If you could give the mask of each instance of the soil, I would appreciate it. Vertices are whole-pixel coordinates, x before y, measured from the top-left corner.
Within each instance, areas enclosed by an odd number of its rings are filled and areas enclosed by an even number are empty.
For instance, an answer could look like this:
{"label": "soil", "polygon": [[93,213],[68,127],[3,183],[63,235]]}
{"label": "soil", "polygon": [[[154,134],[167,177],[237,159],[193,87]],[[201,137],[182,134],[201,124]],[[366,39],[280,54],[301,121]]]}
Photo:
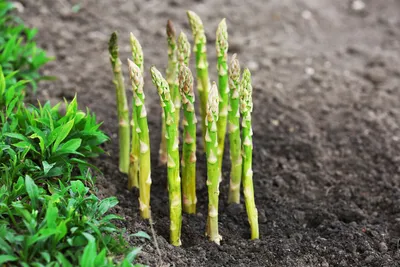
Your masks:
{"label": "soil", "polygon": [[[396,0],[377,1],[283,0],[217,0],[171,0],[167,1],[89,0],[74,1],[60,0],[23,0],[21,15],[26,23],[39,29],[38,43],[57,59],[47,65],[42,72],[59,77],[57,81],[42,83],[37,98],[55,103],[63,99],[71,100],[77,92],[81,108],[89,107],[104,124],[102,128],[112,139],[105,147],[109,155],[94,160],[104,173],[98,180],[99,194],[103,197],[115,195],[121,201],[115,211],[127,220],[120,224],[130,234],[142,230],[151,233],[148,223],[140,219],[138,212],[137,193],[126,190],[127,176],[118,172],[117,127],[115,96],[107,49],[108,37],[114,29],[120,33],[121,59],[129,57],[129,32],[133,32],[143,45],[147,73],[151,65],[164,69],[167,61],[165,30],[166,19],[172,19],[178,32],[182,29],[191,37],[185,11],[189,9],[196,11],[203,19],[207,34],[211,78],[216,80],[215,30],[220,19],[227,16],[229,29],[230,54],[237,53],[242,65],[252,69],[254,81],[254,168],[255,196],[259,212],[261,239],[256,241],[249,241],[249,230],[244,205],[230,206],[226,205],[230,164],[227,154],[224,161],[220,208],[220,230],[223,240],[220,246],[210,243],[204,235],[207,209],[206,173],[204,155],[200,152],[198,156],[198,213],[193,216],[183,215],[182,247],[177,248],[168,244],[168,203],[165,167],[158,165],[158,146],[160,139],[160,115],[159,99],[148,74],[145,80],[152,155],[152,208],[157,238],[161,253],[161,260],[151,242],[132,238],[130,243],[144,246],[139,260],[151,266],[364,266],[400,266],[400,108],[400,16],[400,2]],[[72,7],[77,4],[80,9],[74,13]]]}

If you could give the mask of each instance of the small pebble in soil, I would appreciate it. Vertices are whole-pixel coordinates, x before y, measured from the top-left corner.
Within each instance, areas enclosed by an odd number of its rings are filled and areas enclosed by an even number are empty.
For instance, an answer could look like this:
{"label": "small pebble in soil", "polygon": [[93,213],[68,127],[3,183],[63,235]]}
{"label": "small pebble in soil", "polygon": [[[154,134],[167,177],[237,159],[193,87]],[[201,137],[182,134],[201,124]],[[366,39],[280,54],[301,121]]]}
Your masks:
{"label": "small pebble in soil", "polygon": [[385,69],[381,67],[371,67],[373,68],[368,68],[365,72],[365,78],[371,82],[375,84],[381,83],[385,81],[387,77],[387,74]]}
{"label": "small pebble in soil", "polygon": [[310,20],[312,18],[312,14],[309,10],[305,10],[303,11],[302,11],[301,15],[303,19],[308,20]]}
{"label": "small pebble in soil", "polygon": [[305,69],[305,73],[310,76],[314,75],[315,73],[315,69],[311,67],[306,67]]}
{"label": "small pebble in soil", "polygon": [[264,209],[258,209],[258,219],[259,223],[266,223],[267,221],[267,219]]}
{"label": "small pebble in soil", "polygon": [[383,253],[387,252],[388,250],[387,244],[385,242],[381,242],[379,245],[379,251]]}
{"label": "small pebble in soil", "polygon": [[359,0],[356,0],[352,2],[351,7],[354,11],[361,11],[365,9],[366,5],[363,1]]}

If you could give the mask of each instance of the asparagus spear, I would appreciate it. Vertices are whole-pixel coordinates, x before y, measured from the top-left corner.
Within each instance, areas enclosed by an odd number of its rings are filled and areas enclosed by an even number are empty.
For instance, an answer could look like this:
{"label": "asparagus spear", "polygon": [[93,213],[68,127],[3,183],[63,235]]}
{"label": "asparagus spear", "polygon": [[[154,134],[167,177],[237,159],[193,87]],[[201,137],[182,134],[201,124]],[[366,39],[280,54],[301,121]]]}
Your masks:
{"label": "asparagus spear", "polygon": [[203,24],[199,16],[195,13],[189,10],[187,13],[192,30],[192,32],[195,44],[193,47],[193,51],[195,54],[196,61],[197,83],[197,88],[199,92],[200,100],[200,111],[202,123],[202,127],[203,139],[204,140],[206,129],[205,122],[205,118],[207,111],[207,105],[208,95],[210,84],[208,72],[208,66],[206,44],[207,43],[205,34]]}
{"label": "asparagus spear", "polygon": [[115,84],[116,90],[117,107],[119,124],[119,133],[118,131],[119,139],[119,167],[120,171],[124,173],[128,173],[130,161],[129,154],[130,139],[129,118],[129,113],[124,83],[124,80],[121,69],[121,62],[119,58],[118,38],[116,32],[113,32],[109,41],[109,48],[110,60],[112,68],[114,74],[113,83]]}
{"label": "asparagus spear", "polygon": [[253,182],[252,159],[253,144],[252,143],[252,125],[251,115],[253,107],[252,98],[252,94],[251,75],[250,70],[246,68],[243,73],[243,76],[241,81],[240,98],[240,111],[243,117],[242,124],[243,153],[243,179],[242,181],[246,208],[251,229],[251,239],[259,239],[258,214],[255,204]]}
{"label": "asparagus spear", "polygon": [[218,108],[219,103],[218,90],[215,81],[211,87],[211,89],[208,98],[206,120],[206,125],[207,129],[205,138],[207,161],[207,181],[209,201],[207,225],[207,235],[209,236],[210,240],[218,244],[222,238],[218,232],[218,211],[219,189],[220,177],[221,173],[219,167],[217,155],[218,145],[217,134]]}
{"label": "asparagus spear", "polygon": [[183,65],[180,69],[180,75],[179,79],[180,83],[180,90],[184,113],[183,123],[184,129],[183,135],[182,164],[182,176],[183,210],[190,214],[196,213],[196,205],[197,201],[196,194],[196,119],[194,105],[195,96],[193,90],[193,77],[189,68]]}
{"label": "asparagus spear", "polygon": [[137,123],[140,148],[139,177],[139,192],[140,194],[139,199],[141,216],[146,219],[150,218],[151,213],[150,206],[150,190],[151,180],[150,151],[149,132],[147,120],[147,112],[144,104],[145,98],[143,91],[143,84],[144,84],[142,72],[138,66],[135,63],[128,59],[128,64],[133,93],[133,104],[132,109],[136,111],[137,118],[136,119]]}
{"label": "asparagus spear", "polygon": [[178,69],[180,70],[182,65],[189,66],[189,62],[191,53],[191,47],[186,35],[184,32],[181,32],[178,39]]}
{"label": "asparagus spear", "polygon": [[[174,27],[172,21],[168,20],[166,28],[167,35],[168,51],[168,66],[166,72],[166,79],[168,83],[170,90],[172,100],[176,109],[175,114],[175,120],[177,128],[177,138],[179,141],[179,130],[180,112],[181,102],[179,90],[178,73],[177,50],[176,36]],[[166,146],[165,133],[165,121],[163,121],[162,141],[161,147],[160,151],[165,155],[160,154],[160,161],[164,164],[166,163],[165,146]]]}
{"label": "asparagus spear", "polygon": [[231,60],[229,70],[229,82],[230,92],[228,114],[228,127],[230,146],[231,171],[230,174],[230,186],[228,200],[229,203],[240,203],[240,187],[242,171],[241,141],[240,134],[240,130],[239,119],[240,121],[239,107],[240,67],[239,62],[236,58],[236,54],[234,54]]}
{"label": "asparagus spear", "polygon": [[167,81],[162,76],[160,72],[153,66],[151,69],[152,80],[158,91],[165,114],[167,149],[167,154],[168,160],[167,164],[168,168],[168,186],[170,206],[170,218],[171,222],[170,227],[170,241],[173,245],[177,246],[181,245],[180,235],[181,233],[182,208],[181,197],[181,184],[179,172],[179,147],[176,136],[177,130],[175,119],[175,108],[171,98],[169,87]]}
{"label": "asparagus spear", "polygon": [[227,121],[229,96],[228,77],[227,55],[228,47],[228,35],[226,21],[224,18],[220,23],[217,30],[216,37],[216,47],[218,59],[217,67],[218,71],[218,83],[220,99],[219,106],[219,118],[217,123],[218,135],[218,159],[220,168],[221,170],[223,157]]}
{"label": "asparagus spear", "polygon": [[[140,157],[139,137],[137,129],[138,128],[137,121],[138,121],[137,110],[134,108],[132,108],[132,114],[131,127],[132,131],[130,159],[130,163],[128,177],[128,188],[129,190],[135,187],[139,187],[138,175],[139,173],[139,160],[140,162],[139,155]],[[130,32],[130,44],[132,53],[132,57],[133,61],[139,68],[143,74],[143,53],[142,48],[139,42],[135,36]],[[132,107],[135,107],[134,102]]]}

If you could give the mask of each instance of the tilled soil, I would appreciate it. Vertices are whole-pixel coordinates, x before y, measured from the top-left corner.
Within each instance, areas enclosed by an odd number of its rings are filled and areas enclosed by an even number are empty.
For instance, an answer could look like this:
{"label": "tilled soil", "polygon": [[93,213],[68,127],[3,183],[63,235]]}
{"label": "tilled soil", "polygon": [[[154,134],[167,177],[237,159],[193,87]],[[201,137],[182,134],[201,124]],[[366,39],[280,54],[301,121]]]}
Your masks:
{"label": "tilled soil", "polygon": [[[38,44],[58,59],[44,67],[44,72],[59,77],[56,82],[42,83],[38,98],[56,103],[64,98],[70,100],[76,92],[82,108],[89,107],[103,123],[103,129],[112,139],[105,147],[109,154],[94,161],[104,173],[98,179],[99,195],[104,196],[116,195],[121,202],[115,211],[127,220],[120,224],[130,234],[142,230],[151,233],[149,226],[138,215],[137,193],[126,190],[127,176],[118,172],[117,127],[115,96],[107,49],[109,34],[115,30],[119,31],[122,60],[130,56],[128,37],[131,30],[139,39],[144,47],[146,76],[145,84],[152,151],[152,207],[155,230],[161,253],[161,261],[152,243],[131,239],[132,245],[144,245],[139,261],[150,265],[197,266],[400,266],[400,178],[399,174],[400,148],[400,91],[400,2],[396,0],[377,1],[283,0],[190,0],[149,1],[107,0],[68,1],[64,0],[20,0],[24,12],[20,14],[28,25],[39,28]],[[164,70],[167,60],[165,30],[166,19],[172,19],[178,31],[183,30],[191,37],[185,11],[189,9],[196,11],[203,19],[207,34],[211,78],[216,80],[215,31],[220,18],[227,17],[229,30],[230,54],[237,53],[242,65],[252,69],[254,81],[254,167],[255,195],[258,208],[261,237],[258,241],[249,241],[249,230],[244,205],[230,206],[226,205],[230,162],[227,154],[224,163],[220,207],[220,230],[223,240],[220,246],[211,243],[204,237],[207,208],[206,172],[204,154],[198,153],[198,213],[193,216],[184,215],[182,234],[183,246],[178,248],[168,245],[168,199],[166,187],[166,170],[157,163],[160,134],[160,114],[159,99],[147,71],[152,64]],[[76,13],[72,7],[77,4],[81,7]]]}

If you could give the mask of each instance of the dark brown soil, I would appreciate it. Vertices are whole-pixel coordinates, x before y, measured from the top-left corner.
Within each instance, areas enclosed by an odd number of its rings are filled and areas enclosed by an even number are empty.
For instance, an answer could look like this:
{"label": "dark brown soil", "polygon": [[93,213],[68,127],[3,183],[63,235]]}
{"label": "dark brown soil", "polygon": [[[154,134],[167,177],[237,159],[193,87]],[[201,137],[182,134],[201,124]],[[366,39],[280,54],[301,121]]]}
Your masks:
{"label": "dark brown soil", "polygon": [[[90,0],[78,1],[56,0],[21,1],[25,9],[21,15],[28,24],[39,28],[39,45],[58,58],[44,69],[44,73],[59,76],[59,81],[42,84],[38,97],[56,102],[63,98],[70,99],[77,93],[81,108],[89,107],[104,124],[103,128],[113,139],[105,146],[110,155],[95,160],[105,175],[97,180],[101,196],[116,195],[121,201],[116,211],[127,220],[122,224],[130,234],[142,230],[150,233],[149,225],[138,217],[137,193],[126,191],[127,177],[118,172],[117,127],[115,100],[107,51],[107,43],[110,33],[115,30],[119,31],[122,59],[130,56],[128,38],[130,30],[138,37],[144,47],[146,70],[153,64],[160,69],[165,68],[167,56],[164,25],[167,19],[172,19],[177,29],[189,32],[185,11],[191,9],[199,13],[205,24],[209,42],[209,57],[212,79],[216,79],[214,41],[214,33],[219,20],[228,17],[230,40],[230,53],[237,53],[242,63],[254,72],[254,173],[256,200],[259,211],[261,240],[249,242],[249,230],[243,205],[229,208],[226,204],[228,185],[229,161],[227,156],[224,163],[224,180],[221,185],[220,228],[223,239],[221,247],[211,243],[204,237],[207,202],[204,156],[199,153],[198,215],[183,217],[182,247],[176,248],[168,244],[168,204],[165,168],[157,166],[160,116],[159,100],[148,74],[145,82],[151,132],[153,163],[152,208],[163,265],[179,266],[400,266],[400,108],[400,2],[396,0],[364,0],[365,8],[356,11],[358,2],[322,0],[255,0],[251,1],[233,0],[172,0],[166,1]],[[132,244],[144,244],[140,260],[154,267],[160,263],[153,245],[132,239]],[[81,3],[78,13],[71,12],[72,5]]]}

